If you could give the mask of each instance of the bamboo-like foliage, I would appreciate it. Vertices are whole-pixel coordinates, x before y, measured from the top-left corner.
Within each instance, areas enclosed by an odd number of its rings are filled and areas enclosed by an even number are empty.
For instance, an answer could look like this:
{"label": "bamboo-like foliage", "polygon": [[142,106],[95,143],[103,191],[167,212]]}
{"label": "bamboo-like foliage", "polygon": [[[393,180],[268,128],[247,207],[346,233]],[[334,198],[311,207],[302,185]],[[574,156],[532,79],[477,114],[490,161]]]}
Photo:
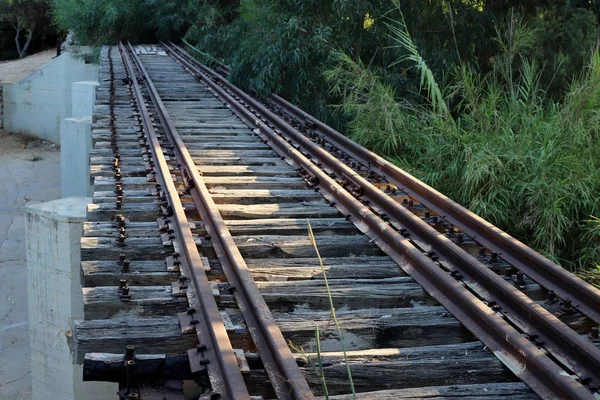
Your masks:
{"label": "bamboo-like foliage", "polygon": [[403,54],[389,65],[392,67],[399,64],[408,63],[412,65],[408,68],[413,68],[417,70],[419,75],[419,87],[421,90],[425,89],[432,108],[436,112],[443,115],[447,114],[448,110],[446,102],[432,71],[428,66],[426,62],[421,56],[409,32],[398,2],[394,1],[399,11],[401,17],[397,20],[392,20],[385,24],[391,33],[391,38],[395,44],[389,47],[403,50]]}
{"label": "bamboo-like foliage", "polygon": [[[411,106],[399,100],[393,88],[383,84],[377,72],[340,54],[336,67],[326,73],[332,92],[341,98],[341,104],[335,108],[351,120],[348,127],[353,138],[380,153],[454,199],[568,268],[575,270],[589,267],[600,260],[600,229],[589,221],[591,215],[600,215],[600,137],[599,133],[600,69],[600,55],[594,50],[582,76],[573,81],[562,103],[549,100],[539,83],[542,69],[536,59],[525,57],[521,50],[530,45],[531,31],[514,16],[505,29],[498,29],[501,52],[495,57],[492,70],[484,74],[471,65],[462,64],[453,71],[453,85],[437,90],[424,62],[414,54],[416,46],[407,42],[411,36],[391,28],[391,34],[410,56],[402,60],[414,63],[407,68],[417,68],[430,101],[428,107]],[[453,94],[453,108],[448,99],[440,96],[444,92]],[[444,102],[450,112],[444,113],[439,101]]]}

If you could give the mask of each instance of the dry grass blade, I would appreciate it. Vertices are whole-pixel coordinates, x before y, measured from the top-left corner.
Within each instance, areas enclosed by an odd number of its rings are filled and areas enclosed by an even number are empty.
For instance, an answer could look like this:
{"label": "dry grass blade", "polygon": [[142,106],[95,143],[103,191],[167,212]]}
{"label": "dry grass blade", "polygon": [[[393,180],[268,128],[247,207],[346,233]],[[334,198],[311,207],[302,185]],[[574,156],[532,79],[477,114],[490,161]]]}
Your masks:
{"label": "dry grass blade", "polygon": [[[344,356],[347,375],[353,399],[356,400],[356,394],[350,366],[347,355],[342,331],[339,324],[336,316],[334,304],[322,259],[320,255],[314,234],[309,220],[307,220],[309,238],[314,248],[322,271],[327,293],[329,300],[331,316],[335,324]],[[321,370],[323,380],[325,379],[322,371]]]}
{"label": "dry grass blade", "polygon": [[319,325],[315,325],[315,334],[317,355],[317,359],[320,377],[321,377],[321,382],[324,395],[326,399],[329,399],[328,390],[326,380],[324,375],[323,364],[321,354],[320,329],[319,331]]}

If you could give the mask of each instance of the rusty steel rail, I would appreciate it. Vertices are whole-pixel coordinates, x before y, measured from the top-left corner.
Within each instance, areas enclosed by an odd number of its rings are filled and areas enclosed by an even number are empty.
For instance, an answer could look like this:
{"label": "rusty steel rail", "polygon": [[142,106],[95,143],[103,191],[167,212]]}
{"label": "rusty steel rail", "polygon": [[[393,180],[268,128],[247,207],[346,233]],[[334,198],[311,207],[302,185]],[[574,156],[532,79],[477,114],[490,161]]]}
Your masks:
{"label": "rusty steel rail", "polygon": [[[169,211],[168,219],[175,223],[175,234],[181,245],[184,257],[180,260],[182,269],[188,277],[192,278],[196,291],[193,307],[187,311],[198,321],[195,325],[199,341],[202,346],[202,351],[192,350],[202,355],[207,370],[213,391],[220,394],[224,399],[251,399],[249,395],[215,299],[212,292],[182,204],[173,180],[156,132],[149,114],[135,70],[126,48],[121,43],[119,47],[132,85],[132,91],[137,103],[152,159],[155,165],[156,177],[161,189],[161,197]],[[191,366],[192,371],[199,366]]]}
{"label": "rusty steel rail", "polygon": [[[600,291],[500,229],[398,167],[340,133],[276,94],[271,94],[268,99],[292,117],[311,126],[315,133],[394,185],[402,191],[417,200],[426,207],[466,233],[482,245],[496,253],[513,266],[524,273],[530,278],[548,290],[552,290],[563,299],[570,300],[573,308],[600,324]],[[192,56],[170,41],[170,45],[176,51],[192,60]],[[220,64],[217,69],[227,76],[230,67]]]}
{"label": "rusty steel rail", "polygon": [[571,300],[573,308],[600,324],[600,291],[519,241],[500,229],[388,161],[367,149],[306,113],[277,95],[272,95],[271,99],[289,114],[316,127],[316,131],[328,141],[396,186],[401,190],[465,232],[478,242],[499,255],[513,266],[520,270],[543,287],[554,292],[563,299]]}
{"label": "rusty steel rail", "polygon": [[148,73],[130,45],[130,50],[142,74],[145,84],[165,131],[174,147],[186,186],[186,190],[191,196],[197,208],[228,281],[234,289],[234,294],[243,317],[260,356],[273,388],[279,399],[313,399],[314,397],[298,365],[261,294],[258,289],[243,258],[215,204],[200,174],[199,169],[195,164],[172,121]]}
{"label": "rusty steel rail", "polygon": [[[545,310],[418,218],[410,213],[342,163],[285,123],[259,103],[205,66],[194,63],[169,46],[165,46],[168,52],[188,70],[207,85],[247,123],[259,129],[259,135],[292,164],[298,168],[343,212],[364,232],[371,237],[407,272],[483,342],[512,370],[543,398],[593,398],[591,391],[585,385],[599,383],[600,351]],[[502,313],[492,312],[493,317],[481,311],[482,301],[455,280],[461,278],[459,274],[448,275],[442,268],[437,256],[429,252],[429,257],[413,245],[414,241],[408,239],[411,233],[424,240],[462,272],[462,279],[483,298],[495,301],[487,303],[496,311],[503,309]],[[363,197],[400,222],[400,234],[346,190],[349,185],[364,192]],[[507,318],[540,344],[546,341],[545,348],[569,370],[575,372],[584,384],[578,382],[549,358],[538,353],[539,349],[524,338],[502,318]],[[340,176],[340,184],[330,177]],[[288,141],[300,144],[292,146]]]}

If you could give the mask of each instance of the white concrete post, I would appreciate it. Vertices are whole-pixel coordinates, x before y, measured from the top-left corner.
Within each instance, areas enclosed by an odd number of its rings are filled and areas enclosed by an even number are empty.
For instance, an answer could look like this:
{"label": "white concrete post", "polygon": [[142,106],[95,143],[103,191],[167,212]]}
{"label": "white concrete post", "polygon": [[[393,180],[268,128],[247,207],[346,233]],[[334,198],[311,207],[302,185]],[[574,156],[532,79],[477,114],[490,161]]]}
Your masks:
{"label": "white concrete post", "polygon": [[96,89],[99,85],[99,82],[93,81],[84,81],[80,82],[74,82],[72,85],[72,117],[91,117],[93,114],[93,108],[96,96]]}
{"label": "white concrete post", "polygon": [[90,165],[89,158],[92,145],[91,128],[91,116],[83,118],[66,118],[61,125],[61,198],[74,196],[93,197],[93,186],[90,180]]}
{"label": "white concrete post", "polygon": [[81,197],[70,197],[26,207],[26,249],[28,286],[28,307],[31,356],[32,400],[115,400],[118,388],[116,383],[82,382],[83,366],[76,364],[73,348],[72,328],[74,320],[83,319],[83,304],[80,271],[80,241],[82,233],[82,223],[86,217],[86,206],[92,199]]}

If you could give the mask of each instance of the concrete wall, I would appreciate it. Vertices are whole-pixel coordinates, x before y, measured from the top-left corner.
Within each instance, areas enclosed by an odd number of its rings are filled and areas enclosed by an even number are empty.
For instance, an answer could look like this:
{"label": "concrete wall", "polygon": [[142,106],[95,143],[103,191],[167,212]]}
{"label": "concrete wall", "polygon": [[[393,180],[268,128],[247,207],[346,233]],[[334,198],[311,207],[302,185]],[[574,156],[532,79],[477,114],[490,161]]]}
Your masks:
{"label": "concrete wall", "polygon": [[59,57],[54,59],[43,67],[17,83],[4,83],[4,129],[8,131],[31,134],[60,144],[60,128],[62,119],[72,117],[72,83],[82,81],[98,81],[98,65],[85,64],[83,60],[78,59],[71,53],[64,53]]}
{"label": "concrete wall", "polygon": [[28,299],[29,329],[31,353],[32,400],[108,400],[116,398],[117,384],[101,382],[82,382],[83,366],[77,364],[73,351],[72,329],[74,320],[84,318],[80,261],[80,243],[87,206],[93,199],[81,197],[72,197],[33,205],[26,207],[26,250],[28,283],[27,287]]}
{"label": "concrete wall", "polygon": [[0,129],[3,129],[4,124],[3,123],[3,85],[0,84]]}
{"label": "concrete wall", "polygon": [[61,198],[76,196],[93,197],[94,192],[93,183],[90,179],[90,168],[89,157],[92,144],[91,128],[92,124],[92,115],[86,117],[70,118],[64,119],[61,128]]}

